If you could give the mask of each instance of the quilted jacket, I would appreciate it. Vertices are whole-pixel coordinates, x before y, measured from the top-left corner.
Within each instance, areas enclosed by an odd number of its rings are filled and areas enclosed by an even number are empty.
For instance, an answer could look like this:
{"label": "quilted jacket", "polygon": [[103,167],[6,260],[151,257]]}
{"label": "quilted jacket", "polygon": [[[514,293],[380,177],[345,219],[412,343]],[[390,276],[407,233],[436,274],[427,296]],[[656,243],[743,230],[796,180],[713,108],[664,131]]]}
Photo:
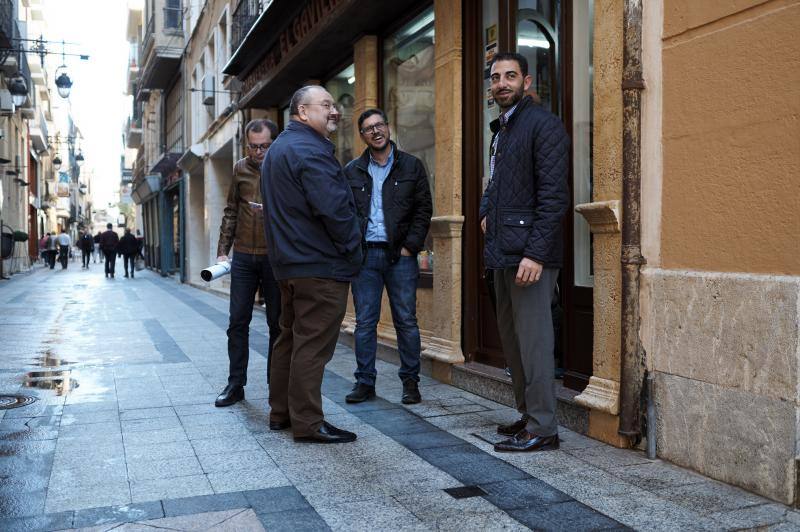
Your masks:
{"label": "quilted jacket", "polygon": [[517,266],[524,256],[551,268],[561,268],[563,260],[562,221],[570,202],[568,182],[569,158],[569,139],[560,119],[540,106],[533,103],[529,95],[520,101],[506,125],[501,130],[499,118],[490,124],[494,135],[500,135],[496,148],[494,174],[481,200],[479,219],[486,218],[484,257],[486,269],[501,269]]}

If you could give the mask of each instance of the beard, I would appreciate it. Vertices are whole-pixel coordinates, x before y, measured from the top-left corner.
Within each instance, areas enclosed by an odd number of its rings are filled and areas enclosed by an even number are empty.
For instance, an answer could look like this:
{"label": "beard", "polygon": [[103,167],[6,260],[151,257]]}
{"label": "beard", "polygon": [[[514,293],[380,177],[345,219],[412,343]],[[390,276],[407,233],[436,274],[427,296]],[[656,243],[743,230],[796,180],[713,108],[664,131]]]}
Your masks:
{"label": "beard", "polygon": [[[501,108],[507,109],[512,107],[516,104],[523,98],[524,94],[524,86],[520,86],[518,90],[511,90],[510,94],[506,93],[501,95],[493,94],[494,100],[499,104]],[[502,98],[506,103],[500,103]]]}

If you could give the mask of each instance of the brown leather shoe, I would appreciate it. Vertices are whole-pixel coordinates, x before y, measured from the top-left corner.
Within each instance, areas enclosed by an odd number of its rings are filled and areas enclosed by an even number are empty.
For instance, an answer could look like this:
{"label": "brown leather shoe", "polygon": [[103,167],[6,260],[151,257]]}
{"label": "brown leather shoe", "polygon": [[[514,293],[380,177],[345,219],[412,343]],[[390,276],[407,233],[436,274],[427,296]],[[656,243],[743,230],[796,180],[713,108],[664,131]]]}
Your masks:
{"label": "brown leather shoe", "polygon": [[507,440],[498,443],[494,445],[495,452],[532,452],[554,450],[559,449],[559,439],[558,435],[546,436],[538,436],[523,429],[513,437]]}
{"label": "brown leather shoe", "polygon": [[519,420],[511,424],[507,425],[499,425],[497,428],[497,433],[501,435],[509,436],[513,436],[526,427],[527,421],[524,417]]}

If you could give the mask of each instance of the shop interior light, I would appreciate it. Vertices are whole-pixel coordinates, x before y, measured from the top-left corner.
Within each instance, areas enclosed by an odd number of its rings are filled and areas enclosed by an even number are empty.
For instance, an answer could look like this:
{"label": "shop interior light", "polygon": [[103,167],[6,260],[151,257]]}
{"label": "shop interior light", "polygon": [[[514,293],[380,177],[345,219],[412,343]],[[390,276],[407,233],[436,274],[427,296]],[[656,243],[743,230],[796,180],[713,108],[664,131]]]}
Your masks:
{"label": "shop interior light", "polygon": [[540,39],[520,38],[518,41],[519,46],[523,46],[527,47],[549,49],[551,44],[545,39]]}

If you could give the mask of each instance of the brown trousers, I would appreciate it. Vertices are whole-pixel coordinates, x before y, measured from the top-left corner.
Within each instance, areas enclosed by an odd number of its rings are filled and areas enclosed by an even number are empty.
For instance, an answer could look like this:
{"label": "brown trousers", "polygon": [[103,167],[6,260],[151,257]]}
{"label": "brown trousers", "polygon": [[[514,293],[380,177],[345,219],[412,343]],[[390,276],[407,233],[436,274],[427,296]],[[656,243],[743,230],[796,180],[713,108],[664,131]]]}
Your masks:
{"label": "brown trousers", "polygon": [[324,421],[321,387],[325,366],[332,358],[346,309],[349,283],[321,278],[303,278],[279,281],[281,296],[280,334],[273,348],[269,391],[270,421],[277,422],[291,420],[294,437],[310,436],[318,430]]}

